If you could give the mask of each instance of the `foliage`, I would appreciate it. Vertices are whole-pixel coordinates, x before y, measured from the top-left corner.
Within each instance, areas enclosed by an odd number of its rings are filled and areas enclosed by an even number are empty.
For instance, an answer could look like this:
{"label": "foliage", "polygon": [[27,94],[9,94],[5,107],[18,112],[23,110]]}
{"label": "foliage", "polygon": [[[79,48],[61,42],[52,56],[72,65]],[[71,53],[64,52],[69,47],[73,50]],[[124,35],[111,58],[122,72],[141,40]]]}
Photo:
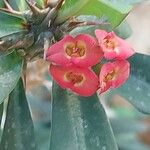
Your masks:
{"label": "foliage", "polygon": [[0,59],[0,90],[1,88],[0,93],[0,103],[1,103],[7,98],[11,91],[15,88],[16,84],[18,81],[21,75],[22,71],[22,60],[15,52],[11,54],[6,56],[1,56]]}
{"label": "foliage", "polygon": [[[138,0],[104,0],[61,0],[56,3],[46,0],[35,0],[36,4],[32,3],[32,1],[24,0],[4,0],[0,2],[0,104],[0,113],[1,127],[4,122],[4,127],[0,132],[1,138],[0,149],[5,150],[22,150],[26,149],[33,150],[37,149],[36,138],[34,135],[34,127],[32,121],[24,87],[25,87],[26,78],[26,64],[32,61],[45,57],[44,53],[53,43],[58,41],[63,38],[64,35],[69,34],[76,35],[80,33],[86,33],[93,34],[97,28],[109,31],[115,30],[116,34],[124,38],[129,37],[131,32],[129,25],[125,22],[125,18]],[[52,125],[50,135],[50,149],[61,150],[69,150],[73,148],[73,150],[83,149],[88,150],[92,149],[113,150],[117,150],[117,148],[113,132],[102,104],[99,102],[99,98],[96,94],[90,97],[81,97],[61,88],[55,83],[54,83],[51,91],[52,103],[49,107],[52,117],[51,121]],[[149,56],[145,56],[137,54],[130,59],[132,71],[131,77],[125,85],[118,89],[111,92],[109,96],[115,93],[117,93],[123,96],[140,111],[148,114],[150,113],[149,109],[150,105],[149,98],[150,97],[149,90],[149,73],[147,70],[147,65],[149,62]],[[119,140],[124,140],[123,138]]]}
{"label": "foliage", "polygon": [[[53,110],[52,121],[53,123],[51,133],[51,138],[50,149],[56,149],[54,150],[65,149],[82,149],[86,148],[88,150],[92,149],[96,150],[103,149],[110,149],[117,150],[117,148],[111,128],[106,116],[105,112],[96,95],[86,98],[74,95],[74,94],[65,90],[62,90],[59,86],[54,83],[53,88],[53,100],[52,104]],[[62,141],[58,143],[58,141]]]}
{"label": "foliage", "polygon": [[8,150],[6,149],[13,150],[25,150],[27,145],[29,150],[36,150],[36,146],[35,142],[33,125],[29,109],[26,98],[22,80],[20,79],[17,84],[14,90],[10,93],[8,102],[7,111],[7,116],[5,122],[5,124],[1,141],[0,148],[4,150]]}

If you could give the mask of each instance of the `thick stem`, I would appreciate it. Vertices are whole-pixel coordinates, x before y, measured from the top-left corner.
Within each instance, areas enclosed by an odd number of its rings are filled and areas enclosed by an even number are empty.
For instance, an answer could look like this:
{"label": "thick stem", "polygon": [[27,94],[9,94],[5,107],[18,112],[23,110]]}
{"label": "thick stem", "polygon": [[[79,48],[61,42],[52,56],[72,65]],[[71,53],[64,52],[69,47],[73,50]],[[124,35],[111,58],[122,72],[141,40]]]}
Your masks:
{"label": "thick stem", "polygon": [[58,11],[61,7],[63,4],[64,0],[59,0],[54,8],[51,9],[43,21],[41,25],[42,26],[47,27],[45,28],[49,28],[51,25],[51,23],[52,25],[57,16]]}

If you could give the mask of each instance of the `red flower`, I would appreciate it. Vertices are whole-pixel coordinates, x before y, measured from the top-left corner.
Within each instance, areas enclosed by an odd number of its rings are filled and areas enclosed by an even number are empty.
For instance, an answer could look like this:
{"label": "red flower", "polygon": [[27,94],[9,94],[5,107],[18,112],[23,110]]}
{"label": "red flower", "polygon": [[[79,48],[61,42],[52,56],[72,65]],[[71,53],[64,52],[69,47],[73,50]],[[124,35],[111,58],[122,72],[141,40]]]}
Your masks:
{"label": "red flower", "polygon": [[100,86],[100,90],[99,88],[100,93],[102,93],[111,88],[116,88],[120,86],[128,79],[130,70],[130,63],[129,65],[128,61],[124,60],[117,60],[117,61],[110,63],[112,62],[109,62],[103,65],[101,69],[101,71],[99,76]]}
{"label": "red flower", "polygon": [[103,53],[101,49],[94,38],[86,34],[80,34],[75,37],[69,36],[71,35],[66,36],[60,41],[51,46],[48,50],[46,54],[46,59],[51,62],[55,63],[59,65],[66,66],[71,65],[73,64],[78,66],[87,68],[96,64],[102,59],[103,55]]}
{"label": "red flower", "polygon": [[94,94],[97,91],[98,87],[98,78],[92,70],[84,68],[77,67],[73,65],[73,66],[66,67],[62,66],[54,65],[50,65],[50,67],[49,71],[53,78],[62,88],[66,88],[71,90],[72,91],[80,95],[81,96],[90,96]]}
{"label": "red flower", "polygon": [[107,33],[107,32],[103,30],[99,30],[99,29],[95,31],[96,36],[99,42],[99,44],[102,48],[104,53],[104,57],[107,59],[117,59],[121,60],[126,59],[131,56],[135,53],[133,50],[126,41],[117,36],[114,32]]}

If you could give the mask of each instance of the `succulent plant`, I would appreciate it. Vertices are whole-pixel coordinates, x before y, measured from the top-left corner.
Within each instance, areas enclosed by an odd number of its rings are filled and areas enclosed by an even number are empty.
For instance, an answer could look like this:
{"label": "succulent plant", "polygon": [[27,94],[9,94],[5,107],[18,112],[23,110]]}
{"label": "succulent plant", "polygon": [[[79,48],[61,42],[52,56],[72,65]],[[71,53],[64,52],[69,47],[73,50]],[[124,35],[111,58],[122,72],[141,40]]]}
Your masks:
{"label": "succulent plant", "polygon": [[[126,23],[122,23],[132,8],[133,2],[137,2],[137,0],[129,1],[121,0],[59,0],[55,1],[49,0],[1,0],[0,3],[0,118],[2,118],[2,114],[7,112],[3,126],[4,126],[0,145],[0,149],[5,150],[36,150],[37,148],[34,136],[34,128],[29,108],[26,97],[25,88],[26,82],[25,78],[26,66],[28,62],[43,58],[50,62],[50,73],[55,81],[50,89],[52,98],[52,102],[50,107],[52,107],[52,116],[51,121],[52,125],[50,133],[50,149],[53,150],[100,150],[118,150],[111,127],[104,109],[100,102],[96,90],[101,89],[100,93],[104,92],[109,89],[118,87],[129,77],[129,65],[126,59],[134,53],[130,47],[118,35],[122,35],[125,38],[129,36],[131,31]],[[149,102],[146,96],[139,106],[139,101],[131,99],[128,100],[142,112],[149,113]],[[125,94],[134,91],[129,88],[120,88],[119,92]],[[107,58],[103,60],[108,62],[106,66],[98,62],[103,58]],[[100,34],[92,37],[96,28]],[[138,92],[138,97],[144,91]],[[69,55],[64,55],[64,48],[66,52]],[[146,85],[144,83],[144,88],[148,89]],[[109,59],[114,62],[108,63]],[[93,90],[91,87],[94,82]],[[131,50],[126,53],[127,49]],[[103,72],[101,76],[100,70]],[[98,78],[98,73],[101,77]],[[142,57],[142,61],[145,59]],[[126,28],[129,30],[124,30]],[[54,57],[59,55],[59,57]]]}
{"label": "succulent plant", "polygon": [[[74,28],[79,24],[84,24],[84,22],[78,21],[75,18],[67,19],[67,21],[59,22],[58,24],[57,19],[58,13],[64,1],[65,0],[61,0],[57,2],[52,2],[47,0],[43,1],[37,1],[37,3],[32,1],[27,0],[24,2],[15,2],[18,3],[19,10],[14,10],[18,8],[15,6],[14,8],[10,5],[14,3],[13,2],[4,0],[2,5],[5,7],[0,8],[0,13],[1,11],[0,17],[1,21],[4,20],[3,24],[4,26],[6,21],[8,28],[10,29],[6,29],[6,30],[10,30],[10,32],[8,31],[4,32],[0,37],[0,55],[7,54],[11,52],[15,49],[21,56],[30,61],[37,58],[42,58],[45,50],[54,42],[60,39],[63,35],[67,33]],[[12,21],[12,26],[11,24]]]}

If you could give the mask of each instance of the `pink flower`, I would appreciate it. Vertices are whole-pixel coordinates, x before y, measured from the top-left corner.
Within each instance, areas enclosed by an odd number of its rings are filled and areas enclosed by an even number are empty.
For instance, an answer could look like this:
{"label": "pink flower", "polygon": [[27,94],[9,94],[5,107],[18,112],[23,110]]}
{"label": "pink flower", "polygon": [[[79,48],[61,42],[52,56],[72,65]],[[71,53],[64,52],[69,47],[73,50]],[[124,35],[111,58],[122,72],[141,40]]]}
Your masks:
{"label": "pink flower", "polygon": [[53,78],[62,88],[66,88],[69,89],[78,94],[81,96],[90,96],[94,94],[97,91],[98,87],[98,78],[92,70],[84,68],[77,67],[73,65],[73,66],[66,67],[62,66],[54,65],[50,65],[50,67],[49,71]]}
{"label": "pink flower", "polygon": [[51,46],[46,53],[46,59],[51,62],[55,63],[59,65],[66,66],[74,64],[81,67],[85,67],[87,68],[94,65],[100,61],[101,58],[102,60],[103,54],[103,53],[101,49],[98,45],[98,44],[94,38],[86,34],[80,34],[75,37],[69,36],[71,35],[66,36],[60,41]]}
{"label": "pink flower", "polygon": [[95,33],[97,38],[99,42],[99,44],[102,48],[104,53],[104,57],[107,59],[120,59],[118,60],[126,59],[131,56],[135,53],[134,51],[129,45],[126,41],[117,36],[114,32],[109,32],[111,33],[105,32],[107,31],[97,29],[96,31],[95,29]]}
{"label": "pink flower", "polygon": [[99,76],[100,86],[100,93],[102,93],[111,88],[117,88],[123,84],[128,79],[130,70],[130,63],[129,65],[128,61],[124,60],[117,60],[117,61],[110,63],[112,62],[109,62],[107,63],[102,66],[101,71]]}

